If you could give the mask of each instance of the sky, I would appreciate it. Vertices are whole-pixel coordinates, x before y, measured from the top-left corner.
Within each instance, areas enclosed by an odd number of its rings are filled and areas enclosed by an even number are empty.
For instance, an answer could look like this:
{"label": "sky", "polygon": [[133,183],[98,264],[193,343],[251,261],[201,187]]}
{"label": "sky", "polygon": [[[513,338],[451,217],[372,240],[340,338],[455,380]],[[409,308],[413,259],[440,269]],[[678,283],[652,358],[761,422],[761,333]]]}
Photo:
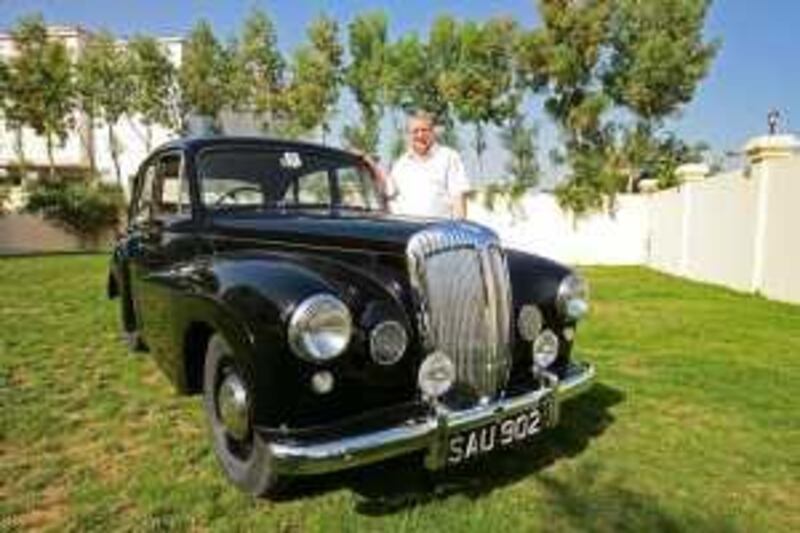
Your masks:
{"label": "sky", "polygon": [[[748,138],[766,132],[766,113],[774,107],[782,113],[782,129],[800,134],[800,0],[714,0],[706,26],[706,38],[721,39],[722,47],[708,76],[701,85],[694,100],[668,125],[687,141],[706,141],[717,154],[739,151]],[[424,35],[437,14],[448,13],[463,19],[481,20],[494,15],[506,15],[515,18],[523,27],[531,28],[539,24],[534,0],[386,0],[382,2],[365,0],[218,1],[204,0],[141,1],[77,0],[0,0],[0,29],[7,30],[24,14],[41,12],[49,24],[79,25],[91,30],[105,28],[121,36],[145,33],[160,36],[181,36],[187,34],[196,20],[203,17],[210,21],[221,40],[235,34],[249,11],[256,6],[266,11],[277,25],[280,47],[288,53],[302,41],[306,25],[316,15],[324,13],[337,19],[343,27],[357,14],[369,10],[382,10],[388,15],[392,37],[414,30]],[[544,116],[540,106],[532,105],[531,115],[540,125],[541,160],[546,158],[547,147],[555,145],[557,133]],[[503,154],[492,144],[486,167],[493,173],[502,167]]]}

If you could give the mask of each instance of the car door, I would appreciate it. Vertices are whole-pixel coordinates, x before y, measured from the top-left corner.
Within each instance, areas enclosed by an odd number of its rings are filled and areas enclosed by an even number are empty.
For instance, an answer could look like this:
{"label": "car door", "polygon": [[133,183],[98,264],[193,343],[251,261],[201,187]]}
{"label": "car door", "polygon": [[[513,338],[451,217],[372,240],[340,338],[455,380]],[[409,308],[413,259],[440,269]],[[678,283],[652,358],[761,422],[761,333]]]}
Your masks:
{"label": "car door", "polygon": [[186,175],[183,154],[179,151],[167,151],[151,157],[142,167],[136,181],[134,202],[130,218],[128,241],[128,253],[130,260],[132,293],[139,326],[144,339],[149,347],[158,351],[170,351],[171,331],[174,304],[181,289],[175,282],[174,270],[181,265],[190,262],[196,253],[197,242],[193,212],[190,199],[189,182]]}

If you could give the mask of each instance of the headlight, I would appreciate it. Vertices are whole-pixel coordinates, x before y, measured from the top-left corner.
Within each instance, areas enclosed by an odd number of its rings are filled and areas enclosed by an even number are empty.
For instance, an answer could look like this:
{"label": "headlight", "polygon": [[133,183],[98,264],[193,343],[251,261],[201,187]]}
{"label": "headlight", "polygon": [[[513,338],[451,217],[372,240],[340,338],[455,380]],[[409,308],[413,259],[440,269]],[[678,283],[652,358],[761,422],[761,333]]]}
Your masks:
{"label": "headlight", "polygon": [[378,364],[387,366],[394,364],[400,360],[406,349],[407,345],[407,336],[405,328],[399,322],[392,320],[387,320],[376,325],[370,334],[370,354],[373,360]]}
{"label": "headlight", "polygon": [[418,376],[418,384],[424,395],[429,398],[437,398],[445,394],[452,386],[455,380],[455,367],[452,361],[442,352],[436,351],[426,357],[419,369]]}
{"label": "headlight", "polygon": [[557,359],[559,346],[559,341],[557,335],[550,330],[545,330],[535,339],[533,347],[533,352],[534,370],[547,368]]}
{"label": "headlight", "polygon": [[533,342],[540,331],[542,327],[543,321],[542,313],[536,305],[530,304],[525,304],[520,310],[517,320],[517,327],[521,338],[529,342]]}
{"label": "headlight", "polygon": [[588,299],[589,295],[588,286],[582,278],[574,274],[570,274],[562,280],[558,288],[557,301],[557,306],[561,315],[573,320],[578,320],[585,316],[589,308]]}
{"label": "headlight", "polygon": [[329,294],[317,294],[302,301],[292,314],[289,322],[288,333],[289,344],[296,355],[310,362],[322,362],[330,360],[340,355],[346,349],[352,334],[352,324],[350,312],[344,303],[337,298]]}

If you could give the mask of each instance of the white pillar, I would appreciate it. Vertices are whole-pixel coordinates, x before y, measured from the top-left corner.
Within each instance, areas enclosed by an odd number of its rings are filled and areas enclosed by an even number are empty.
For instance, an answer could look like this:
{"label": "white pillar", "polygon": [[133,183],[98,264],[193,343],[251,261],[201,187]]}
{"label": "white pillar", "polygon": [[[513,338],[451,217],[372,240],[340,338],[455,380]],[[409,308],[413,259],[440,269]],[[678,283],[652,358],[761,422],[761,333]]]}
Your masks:
{"label": "white pillar", "polygon": [[747,157],[749,174],[752,179],[758,180],[757,187],[757,202],[754,243],[754,257],[751,290],[757,292],[763,288],[764,280],[764,263],[766,248],[766,242],[767,222],[769,214],[769,199],[770,171],[773,162],[790,157],[800,151],[800,140],[792,135],[771,135],[753,138],[745,145],[744,150]]}
{"label": "white pillar", "polygon": [[681,184],[681,189],[683,208],[683,217],[681,231],[681,245],[680,270],[683,276],[691,277],[690,266],[690,239],[693,220],[692,205],[693,191],[697,183],[701,181],[707,177],[709,173],[709,166],[699,163],[680,165],[675,171],[675,174]]}

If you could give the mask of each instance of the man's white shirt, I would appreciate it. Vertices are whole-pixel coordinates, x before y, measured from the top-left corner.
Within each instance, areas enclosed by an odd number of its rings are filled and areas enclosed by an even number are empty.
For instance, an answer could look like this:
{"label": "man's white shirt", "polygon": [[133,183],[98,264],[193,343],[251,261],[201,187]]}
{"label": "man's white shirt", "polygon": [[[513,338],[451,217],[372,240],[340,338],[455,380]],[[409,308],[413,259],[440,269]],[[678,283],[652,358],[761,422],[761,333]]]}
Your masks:
{"label": "man's white shirt", "polygon": [[396,161],[391,170],[388,182],[388,194],[394,198],[390,206],[392,212],[407,215],[448,218],[452,216],[452,204],[470,189],[461,158],[456,151],[448,147],[434,144],[424,158],[410,151],[408,151]]}

